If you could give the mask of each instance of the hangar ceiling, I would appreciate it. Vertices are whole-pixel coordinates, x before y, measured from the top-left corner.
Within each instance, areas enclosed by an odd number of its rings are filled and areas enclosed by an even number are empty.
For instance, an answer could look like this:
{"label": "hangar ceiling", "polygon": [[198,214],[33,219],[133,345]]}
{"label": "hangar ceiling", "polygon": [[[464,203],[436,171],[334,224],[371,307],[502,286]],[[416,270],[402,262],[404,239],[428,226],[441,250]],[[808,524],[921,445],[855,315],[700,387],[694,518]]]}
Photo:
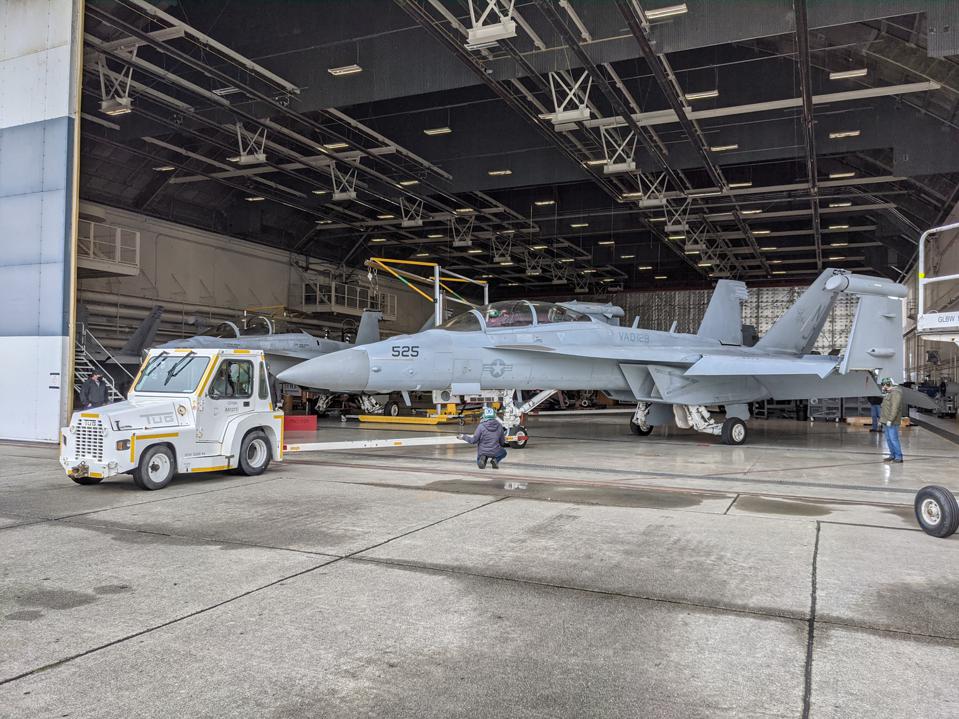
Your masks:
{"label": "hangar ceiling", "polygon": [[[81,197],[351,266],[371,255],[430,261],[495,282],[498,296],[609,289],[702,287],[719,277],[743,278],[757,284],[802,283],[828,265],[899,278],[911,269],[918,233],[947,216],[959,199],[959,2],[932,0],[651,0],[557,1],[449,0],[334,0],[318,3],[235,0],[104,0],[86,6],[82,134]],[[475,15],[486,11],[487,34],[514,22],[515,35],[486,44],[470,37]]]}

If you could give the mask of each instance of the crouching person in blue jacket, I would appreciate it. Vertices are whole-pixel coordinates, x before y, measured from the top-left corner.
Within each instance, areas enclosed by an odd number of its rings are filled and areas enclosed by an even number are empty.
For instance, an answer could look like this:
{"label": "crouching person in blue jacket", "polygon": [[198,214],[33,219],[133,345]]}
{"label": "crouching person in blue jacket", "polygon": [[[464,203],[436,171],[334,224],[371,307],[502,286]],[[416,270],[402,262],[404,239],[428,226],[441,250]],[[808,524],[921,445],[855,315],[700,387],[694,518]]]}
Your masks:
{"label": "crouching person in blue jacket", "polygon": [[489,407],[483,409],[482,420],[473,435],[458,435],[461,439],[477,446],[477,466],[481,469],[485,469],[488,461],[493,469],[498,469],[499,463],[508,455],[505,448],[506,440],[506,430],[496,418],[495,410]]}

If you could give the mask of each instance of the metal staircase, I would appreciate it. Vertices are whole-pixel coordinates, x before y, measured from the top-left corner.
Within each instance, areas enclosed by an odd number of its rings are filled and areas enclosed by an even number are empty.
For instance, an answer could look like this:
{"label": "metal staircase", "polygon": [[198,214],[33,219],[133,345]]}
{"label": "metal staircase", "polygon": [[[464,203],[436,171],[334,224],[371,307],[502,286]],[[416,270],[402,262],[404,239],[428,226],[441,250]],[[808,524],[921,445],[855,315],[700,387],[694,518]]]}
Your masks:
{"label": "metal staircase", "polygon": [[109,362],[132,382],[134,376],[128,372],[84,325],[80,325],[77,332],[74,363],[74,388],[78,395],[83,384],[93,373],[100,373],[108,388],[108,395],[110,403],[124,400],[124,395],[116,388],[116,380],[112,374],[104,368],[103,364],[94,357],[89,350],[95,348],[101,352],[105,362]]}

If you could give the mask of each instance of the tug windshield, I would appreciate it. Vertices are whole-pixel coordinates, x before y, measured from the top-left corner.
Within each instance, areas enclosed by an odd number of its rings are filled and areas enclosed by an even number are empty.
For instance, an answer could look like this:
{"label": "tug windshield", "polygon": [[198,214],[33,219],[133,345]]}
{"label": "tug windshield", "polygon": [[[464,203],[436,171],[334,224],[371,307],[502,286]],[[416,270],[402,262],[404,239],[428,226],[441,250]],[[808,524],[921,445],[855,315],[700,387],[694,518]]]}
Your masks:
{"label": "tug windshield", "polygon": [[147,362],[134,389],[139,392],[174,393],[190,393],[194,392],[210,361],[209,357],[193,356],[185,356],[181,354],[166,354],[154,356]]}

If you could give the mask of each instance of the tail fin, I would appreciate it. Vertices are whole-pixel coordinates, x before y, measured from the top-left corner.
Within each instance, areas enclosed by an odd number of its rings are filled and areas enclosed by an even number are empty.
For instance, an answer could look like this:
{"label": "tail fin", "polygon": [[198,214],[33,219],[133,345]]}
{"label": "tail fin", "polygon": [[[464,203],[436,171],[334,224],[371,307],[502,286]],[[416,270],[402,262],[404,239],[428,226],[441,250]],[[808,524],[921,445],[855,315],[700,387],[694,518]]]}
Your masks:
{"label": "tail fin", "polygon": [[838,296],[837,292],[826,288],[827,281],[837,274],[837,270],[829,268],[823,271],[799,298],[759,340],[755,345],[758,349],[806,354],[811,351],[823,328]]}
{"label": "tail fin", "polygon": [[867,370],[876,372],[878,377],[889,377],[900,383],[904,378],[904,365],[902,327],[902,299],[888,296],[864,294],[860,296],[846,350],[839,370],[842,375],[854,370]]}
{"label": "tail fin", "polygon": [[383,316],[382,312],[377,311],[365,310],[362,316],[358,327],[355,344],[360,345],[376,342],[380,340],[379,322]]}
{"label": "tail fin", "polygon": [[152,345],[158,329],[164,310],[164,306],[156,305],[147,316],[122,347],[121,353],[135,356],[139,356],[143,351]]}
{"label": "tail fin", "polygon": [[742,320],[742,304],[748,297],[746,285],[742,282],[731,280],[719,280],[713,293],[701,324],[697,333],[698,336],[715,339],[726,345],[741,345],[743,341]]}

